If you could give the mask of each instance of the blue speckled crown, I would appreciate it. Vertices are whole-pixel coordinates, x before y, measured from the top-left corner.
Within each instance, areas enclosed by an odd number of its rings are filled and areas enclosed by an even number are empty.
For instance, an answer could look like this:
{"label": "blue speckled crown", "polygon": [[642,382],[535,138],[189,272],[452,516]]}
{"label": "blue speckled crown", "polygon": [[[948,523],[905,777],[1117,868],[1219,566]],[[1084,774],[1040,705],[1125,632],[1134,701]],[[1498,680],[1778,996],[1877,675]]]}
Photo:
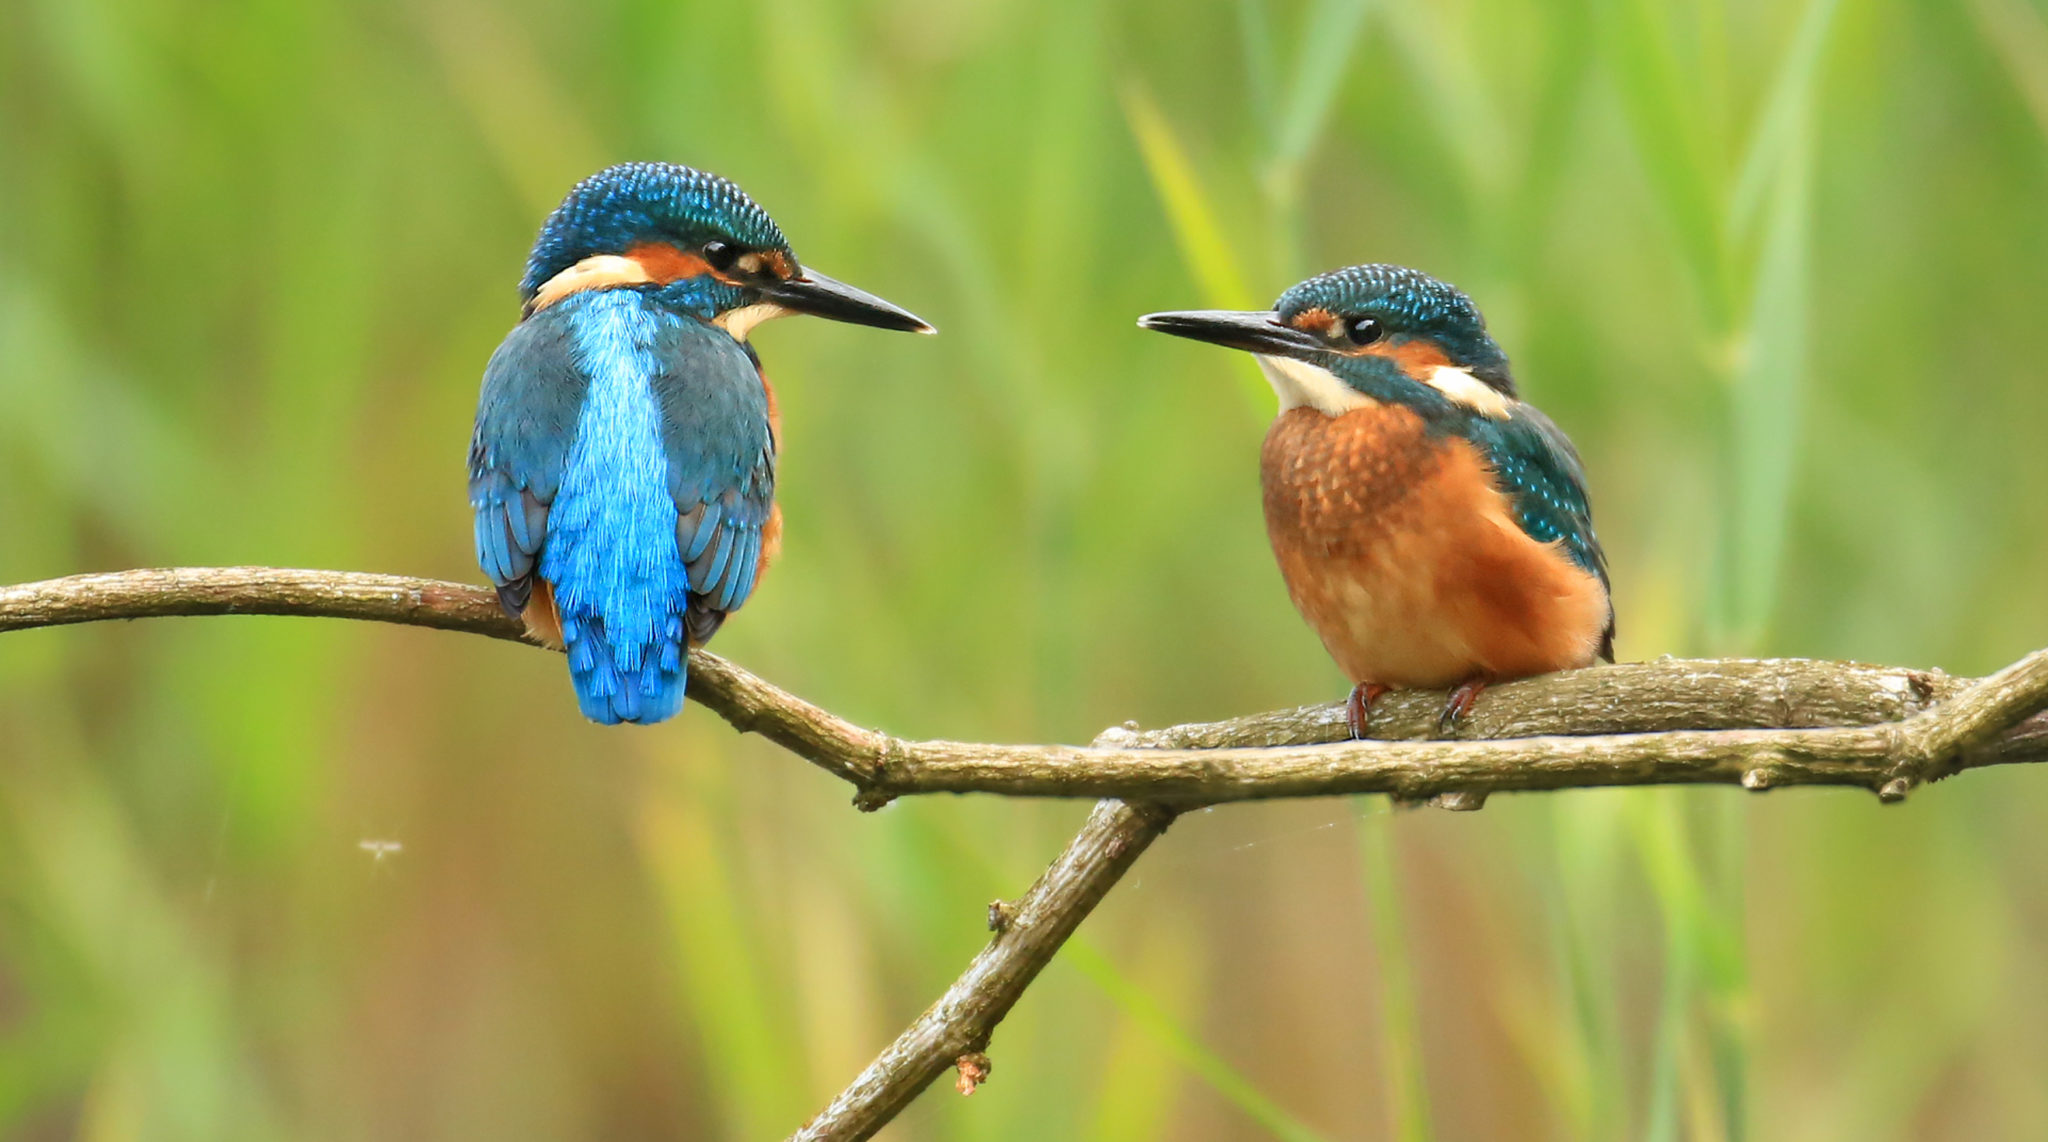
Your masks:
{"label": "blue speckled crown", "polygon": [[735,184],[719,176],[677,164],[640,161],[612,166],[589,176],[576,185],[542,225],[521,283],[521,300],[531,300],[544,283],[582,259],[599,254],[617,254],[640,242],[664,240],[689,248],[719,237],[756,249],[780,249],[793,255],[783,234],[766,212]]}
{"label": "blue speckled crown", "polygon": [[1392,264],[1368,264],[1331,271],[1303,281],[1282,295],[1275,307],[1284,321],[1307,309],[1322,308],[1341,315],[1367,309],[1374,315],[1406,327],[1421,327],[1447,323],[1468,323],[1483,329],[1484,319],[1467,295],[1449,284],[1415,270]]}
{"label": "blue speckled crown", "polygon": [[1331,271],[1299,283],[1281,296],[1274,306],[1282,320],[1289,320],[1305,310],[1320,308],[1341,316],[1369,315],[1380,319],[1390,331],[1425,336],[1440,344],[1454,362],[1511,395],[1514,391],[1505,355],[1487,333],[1483,315],[1466,294],[1447,283],[1416,270],[1392,264],[1367,264]]}

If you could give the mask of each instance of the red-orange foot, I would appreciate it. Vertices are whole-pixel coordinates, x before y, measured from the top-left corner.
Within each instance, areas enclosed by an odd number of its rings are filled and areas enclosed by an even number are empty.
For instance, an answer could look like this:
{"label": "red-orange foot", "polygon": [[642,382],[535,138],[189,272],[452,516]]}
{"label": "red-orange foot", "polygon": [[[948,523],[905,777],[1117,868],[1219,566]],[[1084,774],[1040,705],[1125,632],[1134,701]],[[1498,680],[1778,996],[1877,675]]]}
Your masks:
{"label": "red-orange foot", "polygon": [[1346,719],[1353,740],[1364,740],[1368,735],[1371,705],[1390,688],[1376,683],[1357,683],[1346,700]]}
{"label": "red-orange foot", "polygon": [[1489,680],[1483,677],[1474,677],[1465,681],[1451,691],[1445,706],[1439,718],[1438,728],[1440,736],[1448,737],[1454,735],[1461,721],[1473,708],[1479,696],[1489,684]]}

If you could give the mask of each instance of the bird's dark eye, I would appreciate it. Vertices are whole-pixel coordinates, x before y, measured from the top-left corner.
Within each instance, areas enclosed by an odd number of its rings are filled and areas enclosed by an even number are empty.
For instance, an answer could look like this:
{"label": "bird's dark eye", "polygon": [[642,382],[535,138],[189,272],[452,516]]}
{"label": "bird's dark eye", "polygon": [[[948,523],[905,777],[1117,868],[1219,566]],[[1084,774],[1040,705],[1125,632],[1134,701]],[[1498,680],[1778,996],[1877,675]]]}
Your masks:
{"label": "bird's dark eye", "polygon": [[715,270],[723,272],[731,269],[741,252],[738,247],[724,241],[714,240],[704,244],[701,250],[702,258]]}
{"label": "bird's dark eye", "polygon": [[1346,339],[1353,345],[1363,346],[1378,341],[1384,334],[1383,326],[1376,318],[1360,316],[1347,319],[1344,323],[1343,328]]}

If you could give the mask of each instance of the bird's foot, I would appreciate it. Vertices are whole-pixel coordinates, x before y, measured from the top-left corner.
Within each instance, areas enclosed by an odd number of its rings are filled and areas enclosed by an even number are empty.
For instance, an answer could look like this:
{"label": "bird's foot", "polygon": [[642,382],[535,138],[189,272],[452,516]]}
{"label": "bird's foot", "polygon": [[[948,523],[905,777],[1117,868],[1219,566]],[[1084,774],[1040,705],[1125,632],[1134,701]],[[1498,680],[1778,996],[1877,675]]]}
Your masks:
{"label": "bird's foot", "polygon": [[1354,686],[1347,699],[1345,707],[1346,720],[1353,740],[1364,740],[1368,735],[1371,705],[1390,688],[1377,683],[1359,683]]}
{"label": "bird's foot", "polygon": [[1483,677],[1474,677],[1465,681],[1452,690],[1438,720],[1439,736],[1446,737],[1454,736],[1462,720],[1473,708],[1479,696],[1489,684],[1489,680]]}

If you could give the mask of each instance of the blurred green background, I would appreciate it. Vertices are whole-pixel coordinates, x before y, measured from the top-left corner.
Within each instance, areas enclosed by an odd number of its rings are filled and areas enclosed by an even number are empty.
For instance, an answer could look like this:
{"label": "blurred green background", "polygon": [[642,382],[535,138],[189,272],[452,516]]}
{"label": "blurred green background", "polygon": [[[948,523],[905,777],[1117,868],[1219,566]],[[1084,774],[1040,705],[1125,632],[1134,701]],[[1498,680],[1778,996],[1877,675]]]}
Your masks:
{"label": "blurred green background", "polygon": [[[715,649],[840,713],[908,735],[1083,742],[1108,723],[1208,718],[1339,696],[1344,683],[1289,607],[1265,546],[1253,473],[1271,399],[1247,360],[1134,330],[1147,309],[1265,303],[1308,272],[1372,259],[1411,263],[1465,286],[1487,311],[1525,386],[1584,450],[1618,592],[1623,658],[1712,653],[1834,655],[1982,673],[2048,641],[2048,385],[2048,4],[2041,0],[1175,0],[706,4],[643,0],[3,0],[0,13],[0,581],[142,565],[250,563],[395,571],[474,580],[463,457],[482,363],[517,315],[515,281],[538,221],[578,177],[617,159],[683,160],[735,177],[779,219],[804,259],[934,319],[937,340],[786,321],[756,338],[784,400],[786,557]],[[950,798],[856,814],[838,782],[696,710],[657,731],[604,731],[579,721],[560,659],[474,638],[346,623],[218,618],[42,631],[0,637],[0,1137],[30,1139],[772,1139],[798,1125],[935,996],[981,944],[985,902],[1022,891],[1080,821],[1085,805]],[[1179,823],[1031,991],[996,1039],[994,1080],[970,1101],[936,1089],[888,1131],[894,1140],[2048,1138],[2048,774],[1966,776],[1891,810],[1853,792],[1644,790],[1496,798],[1482,814],[1392,813],[1381,799],[1226,807]]]}

